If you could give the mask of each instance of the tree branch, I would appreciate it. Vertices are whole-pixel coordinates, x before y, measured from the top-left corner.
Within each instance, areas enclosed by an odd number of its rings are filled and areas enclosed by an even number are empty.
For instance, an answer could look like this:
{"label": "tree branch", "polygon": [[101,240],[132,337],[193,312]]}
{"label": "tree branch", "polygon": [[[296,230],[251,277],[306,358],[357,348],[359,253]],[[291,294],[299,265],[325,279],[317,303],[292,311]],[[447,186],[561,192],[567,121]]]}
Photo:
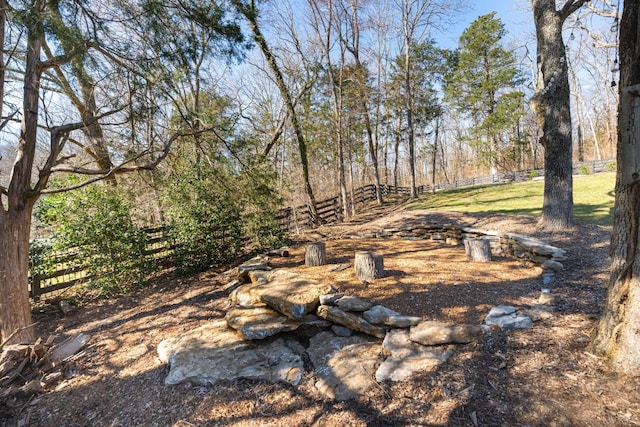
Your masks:
{"label": "tree branch", "polygon": [[562,8],[562,9],[558,11],[558,14],[562,20],[564,22],[568,17],[590,1],[591,0],[568,0]]}
{"label": "tree branch", "polygon": [[190,132],[186,133],[178,132],[174,133],[164,145],[159,156],[152,161],[142,165],[127,166],[146,155],[151,154],[151,151],[147,150],[115,167],[109,170],[99,169],[91,169],[76,167],[72,167],[56,166],[51,168],[49,174],[63,172],[84,175],[93,177],[75,185],[63,188],[49,189],[40,189],[36,194],[35,190],[30,192],[29,195],[55,194],[78,189],[113,176],[118,174],[127,173],[144,170],[153,170],[166,158],[171,150],[173,143],[179,138],[203,133],[213,131],[213,128],[208,128],[195,132]]}

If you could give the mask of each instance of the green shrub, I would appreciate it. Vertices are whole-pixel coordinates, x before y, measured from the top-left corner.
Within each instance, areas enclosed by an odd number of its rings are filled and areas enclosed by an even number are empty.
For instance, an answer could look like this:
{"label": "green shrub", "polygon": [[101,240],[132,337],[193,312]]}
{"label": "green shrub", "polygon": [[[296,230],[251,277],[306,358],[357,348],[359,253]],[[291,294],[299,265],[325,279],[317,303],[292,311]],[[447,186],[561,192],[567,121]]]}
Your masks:
{"label": "green shrub", "polygon": [[52,239],[40,239],[35,239],[30,242],[29,253],[30,275],[34,276],[38,275],[43,276],[50,274],[55,270],[55,260],[54,255],[55,251]]}
{"label": "green shrub", "polygon": [[591,173],[591,169],[589,166],[582,164],[583,165],[579,165],[577,169],[579,175],[588,175]]}
{"label": "green shrub", "polygon": [[184,273],[192,273],[228,263],[238,255],[243,245],[242,225],[237,195],[230,191],[226,192],[221,189],[213,169],[193,165],[192,169],[185,169],[170,175],[164,192],[167,217],[169,221],[168,232],[173,241],[176,266]]}
{"label": "green shrub", "polygon": [[[132,217],[133,201],[129,194],[118,188],[99,185],[93,185],[76,190],[47,196],[40,201],[35,212],[37,218],[54,229],[53,246],[57,251],[75,250],[78,258],[86,268],[89,276],[89,285],[105,296],[126,292],[135,287],[142,286],[148,277],[155,269],[155,262],[145,255],[147,236],[145,232],[134,224]],[[60,187],[76,179],[70,178],[65,182],[61,182]]]}
{"label": "green shrub", "polygon": [[169,220],[169,233],[175,245],[174,251],[176,266],[184,273],[191,273],[200,271],[230,263],[241,254],[251,250],[259,250],[271,248],[281,245],[284,240],[279,222],[275,218],[279,202],[268,184],[271,175],[257,167],[238,171],[227,166],[223,159],[219,159],[215,168],[196,162],[191,162],[174,171],[166,180],[163,192],[166,215]]}
{"label": "green shrub", "polygon": [[611,161],[604,166],[604,171],[609,172],[616,172],[617,168],[617,162],[615,161]]}
{"label": "green shrub", "polygon": [[538,176],[538,171],[536,170],[530,170],[528,174],[529,179],[532,180]]}

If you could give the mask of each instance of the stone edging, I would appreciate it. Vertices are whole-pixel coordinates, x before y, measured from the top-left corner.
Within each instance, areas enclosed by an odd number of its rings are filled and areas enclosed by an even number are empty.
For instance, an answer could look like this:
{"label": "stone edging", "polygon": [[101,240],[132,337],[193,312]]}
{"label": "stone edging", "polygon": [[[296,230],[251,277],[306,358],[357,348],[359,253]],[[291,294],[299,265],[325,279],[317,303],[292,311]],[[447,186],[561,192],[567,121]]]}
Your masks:
{"label": "stone edging", "polygon": [[549,285],[553,280],[555,273],[564,269],[562,262],[567,259],[566,252],[562,249],[545,243],[539,240],[523,235],[511,233],[503,233],[447,224],[445,225],[424,225],[409,227],[384,229],[380,231],[349,235],[350,238],[403,238],[409,240],[428,240],[445,242],[452,245],[460,245],[464,239],[480,238],[489,240],[493,254],[499,256],[505,256],[529,262],[542,268],[542,276],[544,285]]}

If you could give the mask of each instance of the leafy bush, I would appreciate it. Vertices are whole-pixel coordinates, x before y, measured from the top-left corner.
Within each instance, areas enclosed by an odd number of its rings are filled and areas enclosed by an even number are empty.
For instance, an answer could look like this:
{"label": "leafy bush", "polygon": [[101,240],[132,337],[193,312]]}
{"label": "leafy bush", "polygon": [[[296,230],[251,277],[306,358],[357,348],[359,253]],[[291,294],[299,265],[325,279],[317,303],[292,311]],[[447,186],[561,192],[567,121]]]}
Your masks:
{"label": "leafy bush", "polygon": [[[132,198],[124,191],[118,188],[97,185],[93,185],[76,190],[47,196],[40,201],[35,211],[36,218],[43,223],[52,227],[55,233],[52,239],[53,247],[59,251],[74,249],[90,276],[89,284],[105,296],[121,293],[144,284],[147,278],[155,269],[155,263],[145,255],[147,237],[145,232],[134,224],[131,213],[133,206]],[[77,178],[69,178],[65,182],[57,183],[61,186],[74,182]]]}
{"label": "leafy bush", "polygon": [[194,169],[188,169],[170,174],[165,191],[165,203],[167,207],[168,233],[174,243],[174,252],[176,264],[180,270],[186,273],[201,271],[229,262],[239,253],[242,246],[242,227],[239,207],[233,193],[222,191],[216,183],[214,170],[194,165]]}
{"label": "leafy bush", "polygon": [[614,161],[607,163],[604,167],[604,171],[609,172],[616,172],[617,168],[617,162],[615,161]]}
{"label": "leafy bush", "polygon": [[591,168],[588,166],[583,164],[579,166],[578,167],[578,174],[583,175],[589,175],[591,172]]}
{"label": "leafy bush", "polygon": [[165,184],[164,195],[165,210],[169,221],[169,234],[174,241],[176,266],[185,274],[204,270],[229,263],[246,250],[249,243],[255,250],[275,247],[283,242],[283,234],[275,217],[279,200],[268,185],[269,176],[265,169],[253,168],[250,175],[246,170],[237,171],[225,164],[224,159],[219,159],[215,168],[196,162],[192,162],[177,169],[169,175]]}
{"label": "leafy bush", "polygon": [[532,180],[538,176],[539,175],[537,170],[530,170],[528,174],[529,179]]}
{"label": "leafy bush", "polygon": [[55,267],[54,247],[51,239],[35,239],[30,242],[29,252],[30,272],[32,276],[38,275],[42,276],[52,273]]}

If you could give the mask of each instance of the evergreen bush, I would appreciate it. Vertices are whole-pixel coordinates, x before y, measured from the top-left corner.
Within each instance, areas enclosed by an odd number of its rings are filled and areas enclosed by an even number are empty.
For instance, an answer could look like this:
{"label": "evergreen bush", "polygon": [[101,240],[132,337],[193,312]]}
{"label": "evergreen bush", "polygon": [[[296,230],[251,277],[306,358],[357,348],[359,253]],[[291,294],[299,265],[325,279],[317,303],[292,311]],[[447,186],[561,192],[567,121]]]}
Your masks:
{"label": "evergreen bush", "polygon": [[[75,251],[79,261],[86,269],[91,287],[97,289],[101,295],[108,296],[129,291],[130,289],[144,285],[148,277],[156,268],[154,261],[146,256],[147,236],[143,229],[137,226],[132,219],[133,200],[127,192],[119,188],[100,185],[93,185],[68,192],[50,195],[42,198],[35,210],[36,218],[53,229],[52,244],[56,251]],[[62,186],[77,179],[71,177]]]}

